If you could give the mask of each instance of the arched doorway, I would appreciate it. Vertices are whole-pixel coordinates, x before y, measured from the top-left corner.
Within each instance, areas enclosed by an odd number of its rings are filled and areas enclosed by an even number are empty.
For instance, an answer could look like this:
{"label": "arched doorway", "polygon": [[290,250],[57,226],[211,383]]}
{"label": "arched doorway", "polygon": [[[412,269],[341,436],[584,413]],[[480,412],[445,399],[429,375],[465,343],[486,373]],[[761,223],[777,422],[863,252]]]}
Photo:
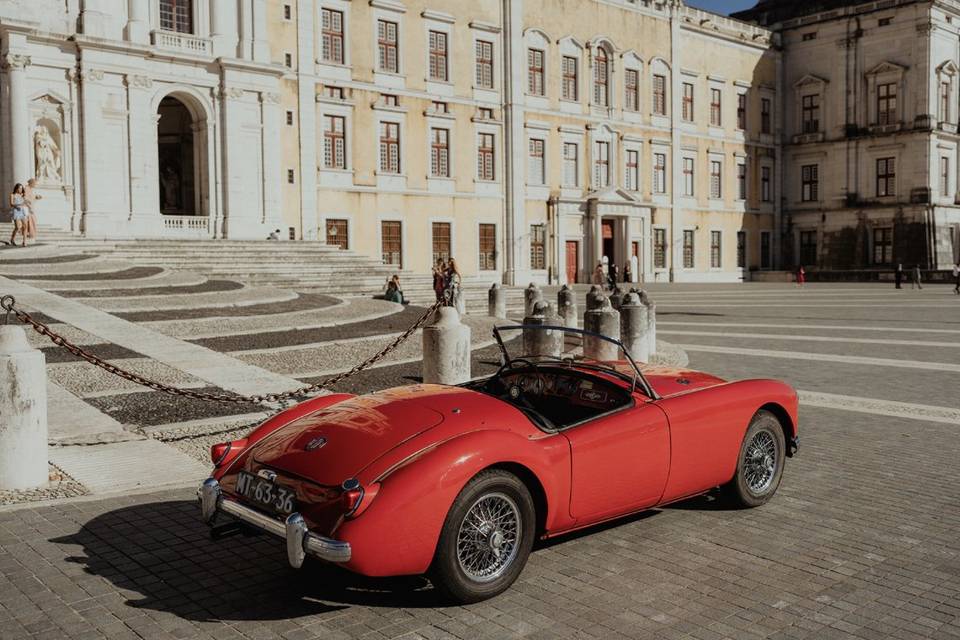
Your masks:
{"label": "arched doorway", "polygon": [[186,105],[174,96],[165,96],[158,107],[158,128],[159,208],[162,215],[188,215],[205,216],[201,192],[202,185],[200,156],[197,151],[202,148],[202,140],[195,139],[199,129],[191,112]]}

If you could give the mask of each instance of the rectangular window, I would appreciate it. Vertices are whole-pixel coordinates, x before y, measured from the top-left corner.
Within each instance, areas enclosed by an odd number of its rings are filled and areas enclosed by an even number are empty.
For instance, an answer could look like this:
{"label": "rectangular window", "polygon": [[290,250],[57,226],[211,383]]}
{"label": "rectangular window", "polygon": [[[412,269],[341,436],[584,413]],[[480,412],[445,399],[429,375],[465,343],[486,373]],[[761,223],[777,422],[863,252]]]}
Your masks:
{"label": "rectangular window", "polygon": [[637,70],[627,69],[624,76],[625,92],[625,97],[624,106],[625,110],[635,112],[639,110],[639,73]]}
{"label": "rectangular window", "polygon": [[806,202],[815,202],[819,200],[819,190],[818,165],[804,165],[801,169],[801,201]]}
{"label": "rectangular window", "polygon": [[743,201],[747,199],[747,165],[743,162],[738,162],[737,165],[738,200]]}
{"label": "rectangular window", "polygon": [[542,224],[535,224],[530,227],[530,252],[531,269],[538,270],[542,270],[546,269],[546,225]]}
{"label": "rectangular window", "polygon": [[476,84],[478,88],[491,89],[494,87],[493,48],[493,43],[488,41],[477,40],[475,48],[476,50]]}
{"label": "rectangular window", "polygon": [[162,30],[171,31],[189,34],[193,34],[193,5],[192,0],[160,0],[159,7],[160,26]]}
{"label": "rectangular window", "polygon": [[545,144],[544,139],[530,138],[528,144],[528,184],[541,185],[546,183],[544,150]]}
{"label": "rectangular window", "polygon": [[711,243],[710,248],[711,254],[711,268],[717,269],[721,268],[722,262],[721,231],[711,231]]}
{"label": "rectangular window", "polygon": [[695,195],[695,161],[693,158],[685,157],[682,161],[682,168],[684,189],[683,193],[685,196],[692,197]]}
{"label": "rectangular window", "polygon": [[595,189],[599,189],[609,185],[609,164],[610,160],[609,153],[610,146],[608,142],[597,141],[594,147],[594,179],[593,184]]}
{"label": "rectangular window", "polygon": [[811,41],[816,39],[817,37],[817,32],[807,32],[809,33],[804,33],[802,36],[802,41]]}
{"label": "rectangular window", "polygon": [[896,190],[895,179],[895,158],[881,158],[876,161],[876,193],[877,197],[883,197],[895,195]]}
{"label": "rectangular window", "polygon": [[942,82],[940,86],[940,121],[945,123],[950,122],[951,112],[950,106],[951,98],[951,86],[949,82]]}
{"label": "rectangular window", "polygon": [[432,229],[432,264],[436,264],[437,260],[449,261],[451,250],[451,223],[443,222],[433,222],[431,227]]}
{"label": "rectangular window", "polygon": [[289,184],[294,184],[295,182],[295,170],[293,169],[288,169],[287,172],[287,180]]}
{"label": "rectangular window", "polygon": [[326,168],[346,170],[345,143],[345,118],[342,116],[336,116],[326,115],[324,118],[324,165]]}
{"label": "rectangular window", "polygon": [[578,58],[570,56],[563,56],[562,61],[562,96],[563,100],[578,101]]}
{"label": "rectangular window", "polygon": [[575,187],[579,185],[579,162],[578,155],[579,149],[577,144],[566,142],[563,145],[563,161],[564,185]]}
{"label": "rectangular window", "polygon": [[289,110],[287,110],[285,114],[285,121],[287,126],[292,126],[294,123],[294,115],[293,111]]}
{"label": "rectangular window", "polygon": [[772,104],[770,98],[761,98],[761,134],[772,134]]}
{"label": "rectangular window", "polygon": [[710,161],[710,197],[713,199],[720,199],[722,196],[722,161],[712,160],[714,161]]}
{"label": "rectangular window", "polygon": [[544,51],[530,48],[528,52],[527,60],[528,64],[528,93],[535,96],[541,96],[545,95],[544,75]]}
{"label": "rectangular window", "polygon": [[603,48],[599,48],[593,60],[594,80],[594,104],[601,106],[608,106],[609,102],[609,92],[608,88],[609,74],[609,66],[606,52]]}
{"label": "rectangular window", "polygon": [[762,231],[760,237],[760,265],[761,269],[770,269],[772,265],[771,236],[771,232],[767,231]]}
{"label": "rectangular window", "polygon": [[694,230],[683,230],[683,268],[688,269],[694,268]]}
{"label": "rectangular window", "polygon": [[449,154],[449,130],[442,128],[431,128],[431,176],[446,178],[450,177]]}
{"label": "rectangular window", "polygon": [[288,21],[292,20],[292,6],[289,4],[283,4],[283,19]]}
{"label": "rectangular window", "polygon": [[667,115],[666,98],[666,77],[662,75],[653,75],[653,113],[656,115]]}
{"label": "rectangular window", "polygon": [[344,100],[344,90],[342,87],[338,87],[329,85],[324,85],[324,93],[325,97],[332,99],[339,100]]}
{"label": "rectangular window", "polygon": [[445,114],[449,113],[449,106],[447,102],[439,101],[434,101],[431,103],[434,112],[437,113]]}
{"label": "rectangular window", "polygon": [[666,193],[666,153],[654,153],[653,174],[653,193],[660,194]]}
{"label": "rectangular window", "polygon": [[800,231],[800,265],[813,265],[817,263],[817,231]]}
{"label": "rectangular window", "polygon": [[486,107],[479,107],[478,110],[478,116],[480,120],[494,120],[494,112],[492,108]]}
{"label": "rectangular window", "polygon": [[335,246],[342,250],[348,250],[350,245],[349,240],[348,221],[345,219],[327,219],[325,223],[326,227],[326,243],[331,246]]}
{"label": "rectangular window", "polygon": [[484,271],[496,270],[496,226],[493,224],[480,224],[478,229],[479,235],[479,270]]}
{"label": "rectangular window", "polygon": [[478,137],[478,150],[477,175],[479,180],[491,181],[495,180],[494,139],[494,134],[490,133],[481,133]]}
{"label": "rectangular window", "polygon": [[381,94],[382,96],[383,104],[387,106],[396,107],[400,105],[399,101],[399,97],[395,94]]}
{"label": "rectangular window", "polygon": [[820,129],[820,98],[819,94],[806,95],[802,97],[802,132],[805,134],[817,133]]}
{"label": "rectangular window", "polygon": [[691,83],[683,83],[682,104],[682,119],[687,122],[694,122],[694,109],[695,105],[694,98],[694,85]]}
{"label": "rectangular window", "polygon": [[761,201],[765,203],[772,202],[772,172],[771,168],[766,166],[761,168]]}
{"label": "rectangular window", "polygon": [[878,85],[877,90],[877,123],[880,125],[894,124],[897,120],[897,83],[887,83]]}
{"label": "rectangular window", "polygon": [[722,126],[722,92],[720,89],[712,88],[710,92],[711,97],[710,106],[710,125],[718,127]]}
{"label": "rectangular window", "polygon": [[892,263],[893,235],[893,229],[891,227],[873,228],[873,261],[875,265],[888,265]]}
{"label": "rectangular window", "polygon": [[940,179],[941,195],[947,197],[951,195],[950,164],[950,160],[949,157],[943,156],[940,159]]}
{"label": "rectangular window", "polygon": [[737,231],[737,268],[746,268],[746,231]]}
{"label": "rectangular window", "polygon": [[284,53],[284,65],[289,68],[292,68],[292,61],[293,63],[292,54],[290,53]]}
{"label": "rectangular window", "polygon": [[637,150],[627,149],[625,155],[625,180],[624,185],[627,191],[639,191],[639,153]]}
{"label": "rectangular window", "polygon": [[381,227],[382,262],[386,265],[392,265],[401,268],[403,267],[402,252],[402,223],[398,221],[382,221]]}
{"label": "rectangular window", "polygon": [[394,73],[399,73],[398,38],[398,23],[385,20],[378,20],[378,69],[383,72]]}
{"label": "rectangular window", "polygon": [[744,93],[738,93],[737,100],[737,128],[744,131],[747,127],[747,95]]}
{"label": "rectangular window", "polygon": [[339,11],[324,8],[322,11],[322,33],[321,56],[323,61],[335,64],[343,64],[344,60],[344,44],[343,13]]}
{"label": "rectangular window", "polygon": [[447,33],[439,31],[430,30],[428,33],[429,59],[429,80],[444,81],[448,81],[448,38]]}
{"label": "rectangular window", "polygon": [[657,228],[653,230],[653,239],[654,267],[661,269],[666,268],[667,245],[666,230],[661,228]]}
{"label": "rectangular window", "polygon": [[382,173],[393,174],[399,174],[401,169],[400,160],[399,124],[390,122],[380,122],[379,166]]}
{"label": "rectangular window", "polygon": [[892,18],[888,17],[886,18],[882,18],[878,20],[878,26],[880,27],[889,26],[892,22]]}

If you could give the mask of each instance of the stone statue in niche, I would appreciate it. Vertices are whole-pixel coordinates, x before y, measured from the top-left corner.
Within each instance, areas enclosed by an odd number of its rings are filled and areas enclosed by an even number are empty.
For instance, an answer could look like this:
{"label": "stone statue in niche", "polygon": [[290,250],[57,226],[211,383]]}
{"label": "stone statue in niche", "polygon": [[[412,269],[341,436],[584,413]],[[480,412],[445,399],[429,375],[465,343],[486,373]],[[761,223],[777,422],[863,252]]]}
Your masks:
{"label": "stone statue in niche", "polygon": [[177,210],[181,209],[180,196],[180,178],[176,169],[170,165],[166,165],[160,177],[162,190],[161,191],[161,207],[162,211]]}
{"label": "stone statue in niche", "polygon": [[58,183],[62,182],[60,148],[46,125],[40,124],[36,128],[34,136],[35,158],[35,175],[40,183]]}

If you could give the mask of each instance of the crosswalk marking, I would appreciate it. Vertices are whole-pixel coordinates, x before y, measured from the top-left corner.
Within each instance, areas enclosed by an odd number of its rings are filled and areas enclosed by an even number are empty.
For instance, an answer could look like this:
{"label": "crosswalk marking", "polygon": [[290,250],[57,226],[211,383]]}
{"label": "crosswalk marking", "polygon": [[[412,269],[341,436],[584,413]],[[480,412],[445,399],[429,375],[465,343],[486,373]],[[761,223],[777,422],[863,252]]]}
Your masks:
{"label": "crosswalk marking", "polygon": [[948,407],[892,401],[802,390],[798,394],[802,405],[897,417],[907,419],[960,425],[960,409]]}
{"label": "crosswalk marking", "polygon": [[729,347],[710,345],[680,344],[676,346],[688,351],[736,355],[812,361],[879,366],[937,371],[960,372],[960,364],[869,357],[773,350]]}

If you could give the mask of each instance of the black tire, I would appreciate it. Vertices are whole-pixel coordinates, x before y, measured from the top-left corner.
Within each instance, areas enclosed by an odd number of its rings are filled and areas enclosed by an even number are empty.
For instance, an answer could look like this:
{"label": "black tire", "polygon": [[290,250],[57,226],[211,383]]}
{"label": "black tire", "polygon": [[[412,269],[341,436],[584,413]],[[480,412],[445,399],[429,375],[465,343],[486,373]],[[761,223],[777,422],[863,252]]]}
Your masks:
{"label": "black tire", "polygon": [[[786,447],[783,429],[777,417],[768,411],[760,410],[753,416],[739,449],[735,477],[723,488],[732,505],[747,508],[757,507],[766,503],[776,492],[780,484],[785,463],[785,455]],[[772,463],[773,467],[771,474],[768,466]]]}
{"label": "black tire", "polygon": [[[467,484],[454,501],[443,525],[429,576],[434,586],[445,600],[463,604],[476,602],[496,596],[509,588],[523,570],[532,548],[535,536],[536,514],[532,496],[522,481],[512,474],[502,470],[488,470],[477,475]],[[505,533],[500,533],[499,545],[495,537],[499,529],[488,529],[486,534],[475,528],[477,540],[484,539],[489,547],[486,557],[490,564],[498,567],[490,575],[480,578],[466,569],[458,552],[458,541],[468,515],[481,501],[485,505],[498,505],[505,509]],[[510,513],[515,514],[519,531],[515,532],[513,545],[508,543]],[[468,526],[463,535],[470,535]],[[506,554],[501,566],[500,556]]]}

